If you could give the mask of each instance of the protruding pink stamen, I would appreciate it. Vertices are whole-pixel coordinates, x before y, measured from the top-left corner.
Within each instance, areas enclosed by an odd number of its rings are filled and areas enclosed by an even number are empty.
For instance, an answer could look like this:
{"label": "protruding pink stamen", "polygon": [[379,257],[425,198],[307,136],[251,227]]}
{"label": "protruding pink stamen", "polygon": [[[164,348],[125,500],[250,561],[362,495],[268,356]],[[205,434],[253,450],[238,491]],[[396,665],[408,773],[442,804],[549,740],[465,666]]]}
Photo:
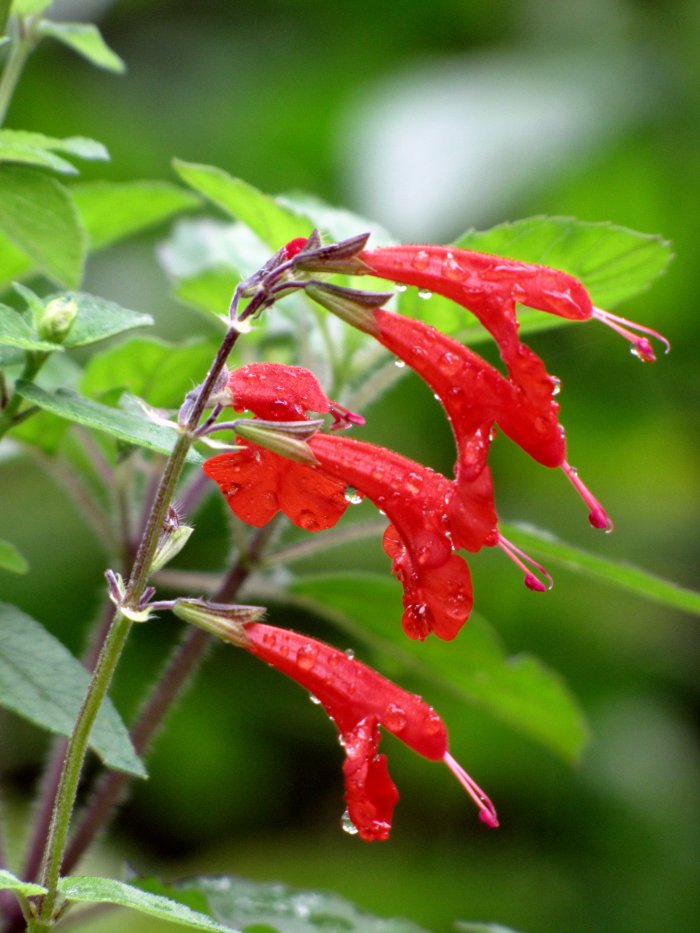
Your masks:
{"label": "protruding pink stamen", "polygon": [[[503,551],[524,573],[524,583],[530,589],[537,592],[545,592],[553,587],[553,579],[546,569],[527,554],[499,533],[498,538],[498,545]],[[544,584],[531,570],[528,563],[548,581]]]}
{"label": "protruding pink stamen", "polygon": [[357,413],[353,412],[336,402],[332,402],[330,406],[329,411],[334,420],[329,430],[343,430],[348,428],[352,425],[358,426],[362,426],[366,423],[364,417]]}
{"label": "protruding pink stamen", "polygon": [[670,352],[670,342],[658,332],[607,311],[593,307],[593,316],[617,332],[630,342],[632,346],[632,352],[645,362],[655,362],[656,358],[653,348],[649,340],[638,334],[646,334],[657,339],[664,345],[665,353]]}
{"label": "protruding pink stamen", "polygon": [[443,761],[456,777],[478,807],[480,820],[491,828],[497,828],[499,824],[497,813],[492,802],[479,786],[448,752],[444,752]]}
{"label": "protruding pink stamen", "polygon": [[592,526],[596,528],[605,530],[606,534],[612,532],[614,528],[614,523],[599,501],[595,498],[578,476],[578,471],[563,460],[561,468],[590,510],[589,515],[589,520]]}

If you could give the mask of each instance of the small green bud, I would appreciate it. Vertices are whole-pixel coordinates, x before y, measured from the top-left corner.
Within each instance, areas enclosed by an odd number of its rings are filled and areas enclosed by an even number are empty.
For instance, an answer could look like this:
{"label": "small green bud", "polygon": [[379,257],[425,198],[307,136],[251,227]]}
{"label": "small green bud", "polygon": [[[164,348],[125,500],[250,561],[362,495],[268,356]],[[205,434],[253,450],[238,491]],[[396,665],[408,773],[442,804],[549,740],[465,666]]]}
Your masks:
{"label": "small green bud", "polygon": [[258,419],[236,421],[236,433],[240,436],[273,452],[292,460],[311,466],[317,465],[317,461],[311,449],[305,441],[318,430],[321,421],[281,422],[272,422]]}
{"label": "small green bud", "polygon": [[62,296],[50,300],[37,315],[35,319],[35,324],[39,335],[42,339],[56,343],[61,343],[67,335],[78,313],[78,306],[74,299]]}
{"label": "small green bud", "polygon": [[172,611],[178,617],[224,640],[241,647],[247,646],[248,640],[243,624],[260,620],[266,612],[265,607],[221,604],[195,598],[180,598],[175,601]]}
{"label": "small green bud", "polygon": [[185,546],[194,529],[186,524],[180,524],[172,530],[168,530],[161,534],[151,565],[151,573],[155,573],[161,569],[175,557]]}
{"label": "small green bud", "polygon": [[347,323],[369,334],[375,335],[379,332],[375,321],[374,310],[384,304],[392,295],[388,293],[365,292],[321,282],[312,282],[305,287],[305,292],[309,297]]}

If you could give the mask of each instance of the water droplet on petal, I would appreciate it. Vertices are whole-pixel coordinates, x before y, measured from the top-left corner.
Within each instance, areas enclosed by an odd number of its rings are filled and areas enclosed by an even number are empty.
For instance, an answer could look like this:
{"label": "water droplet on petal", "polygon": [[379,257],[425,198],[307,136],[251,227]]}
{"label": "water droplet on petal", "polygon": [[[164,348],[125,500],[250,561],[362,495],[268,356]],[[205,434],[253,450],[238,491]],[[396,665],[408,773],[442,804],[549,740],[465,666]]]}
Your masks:
{"label": "water droplet on petal", "polygon": [[349,504],[356,505],[361,503],[363,498],[362,496],[354,487],[348,486],[345,491],[344,496],[345,499]]}
{"label": "water droplet on petal", "polygon": [[349,648],[345,649],[344,653],[349,659],[353,660],[355,657],[355,652],[353,649]]}
{"label": "water droplet on petal", "polygon": [[425,250],[420,250],[414,255],[412,263],[414,268],[418,271],[424,271],[428,267],[430,260],[429,253]]}
{"label": "water droplet on petal", "polygon": [[405,710],[396,704],[392,703],[387,705],[382,721],[385,728],[392,732],[396,733],[405,728],[407,721],[407,716]]}
{"label": "water droplet on petal", "polygon": [[557,396],[561,391],[561,380],[557,377],[551,375],[552,391],[552,395]]}
{"label": "water droplet on petal", "polygon": [[321,705],[321,700],[313,694],[309,694],[309,699],[312,704],[317,705]]}
{"label": "water droplet on petal", "polygon": [[347,810],[345,810],[341,818],[341,826],[342,830],[348,834],[353,836],[358,834],[358,830],[354,823],[353,823]]}
{"label": "water droplet on petal", "polygon": [[309,671],[315,666],[318,655],[318,649],[313,643],[306,643],[298,649],[296,657],[297,664],[302,670]]}
{"label": "water droplet on petal", "polygon": [[394,364],[398,369],[404,368],[406,364],[404,360],[398,358],[394,360]]}
{"label": "water droplet on petal", "polygon": [[420,299],[427,300],[432,297],[432,292],[426,289],[420,289],[418,292],[418,296]]}
{"label": "water droplet on petal", "polygon": [[399,283],[395,283],[394,287],[397,292],[402,293],[406,291],[407,287],[405,284]]}
{"label": "water droplet on petal", "polygon": [[311,532],[319,530],[321,527],[314,513],[309,510],[303,510],[299,514],[298,521],[299,526],[303,529]]}

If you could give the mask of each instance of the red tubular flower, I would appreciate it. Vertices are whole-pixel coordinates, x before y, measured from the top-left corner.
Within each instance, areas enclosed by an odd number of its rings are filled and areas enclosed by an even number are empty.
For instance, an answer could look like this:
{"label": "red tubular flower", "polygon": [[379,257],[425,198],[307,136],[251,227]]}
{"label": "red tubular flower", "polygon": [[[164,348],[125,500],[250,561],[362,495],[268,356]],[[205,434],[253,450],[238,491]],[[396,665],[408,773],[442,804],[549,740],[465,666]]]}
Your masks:
{"label": "red tubular flower", "polygon": [[350,424],[363,425],[365,420],[359,415],[349,411],[326,396],[314,374],[302,367],[275,363],[251,363],[230,372],[225,389],[226,401],[237,411],[250,411],[259,418],[272,421],[284,421],[305,420],[308,412],[332,415],[334,420],[331,430],[346,427]]}
{"label": "red tubular flower", "polygon": [[644,361],[653,362],[656,357],[647,336],[640,336],[633,331],[659,339],[668,353],[669,342],[657,332],[595,307],[581,282],[564,272],[544,266],[453,247],[425,245],[403,245],[362,251],[358,257],[372,274],[387,279],[428,289],[451,299],[473,312],[498,343],[505,362],[515,373],[524,367],[517,361],[521,345],[517,335],[515,302],[572,320],[598,319],[630,341],[633,352]]}
{"label": "red tubular flower", "polygon": [[442,761],[450,768],[477,805],[481,820],[493,829],[499,824],[492,802],[449,754],[446,728],[437,713],[419,697],[406,692],[371,669],[349,657],[343,652],[308,637],[261,623],[247,623],[242,626],[245,636],[243,647],[304,687],[319,701],[337,727],[346,756],[343,768],[348,815],[361,837],[368,841],[386,839],[390,833],[393,810],[400,795],[389,775],[385,756],[377,754],[381,726],[420,755],[434,761]]}
{"label": "red tubular flower", "polygon": [[474,600],[468,564],[453,552],[453,547],[478,550],[484,543],[487,528],[491,537],[487,543],[497,544],[498,532],[492,527],[490,508],[480,515],[471,502],[468,508],[457,494],[456,485],[440,474],[385,448],[343,437],[317,434],[307,442],[320,467],[316,468],[294,463],[252,444],[243,451],[222,454],[205,462],[204,472],[217,482],[234,512],[250,524],[261,525],[280,509],[301,527],[313,532],[333,525],[347,504],[344,493],[348,485],[369,498],[393,523],[384,538],[384,549],[392,560],[392,567],[404,588],[402,625],[410,638],[423,639],[432,631],[445,641],[454,638],[469,615]]}
{"label": "red tubular flower", "polygon": [[[543,369],[538,379],[533,369],[527,393],[465,346],[423,322],[380,309],[375,309],[363,321],[365,330],[418,373],[437,395],[451,423],[458,451],[455,475],[459,493],[466,505],[492,495],[490,476],[484,476],[492,426],[495,422],[507,435],[533,458],[545,466],[561,468],[589,508],[589,519],[594,527],[612,529],[612,522],[602,506],[590,492],[567,461],[565,435],[558,419],[559,406],[555,399],[560,383]],[[508,547],[503,550],[512,557]],[[496,523],[494,511],[493,528]]]}
{"label": "red tubular flower", "polygon": [[480,513],[472,501],[467,507],[459,496],[456,484],[438,473],[392,451],[345,437],[333,437],[317,434],[308,443],[324,472],[343,480],[369,498],[392,522],[384,536],[384,549],[392,561],[392,569],[404,587],[402,625],[408,637],[423,640],[431,631],[444,640],[453,640],[469,615],[474,600],[468,564],[453,549],[477,550],[485,543],[496,543],[498,534],[493,524],[491,501]]}
{"label": "red tubular flower", "polygon": [[[346,484],[307,465],[283,458],[255,444],[241,442],[242,450],[210,459],[203,466],[204,473],[217,482],[233,512],[243,521],[255,527],[263,526],[281,509],[297,527],[312,531],[326,529],[334,526],[349,505],[344,493]],[[313,374],[304,368],[272,363],[248,364],[230,373],[225,390],[218,397],[238,411],[250,411],[259,418],[271,421],[307,420],[307,412],[332,413],[336,427],[352,423],[363,423],[363,419],[328,399]]]}

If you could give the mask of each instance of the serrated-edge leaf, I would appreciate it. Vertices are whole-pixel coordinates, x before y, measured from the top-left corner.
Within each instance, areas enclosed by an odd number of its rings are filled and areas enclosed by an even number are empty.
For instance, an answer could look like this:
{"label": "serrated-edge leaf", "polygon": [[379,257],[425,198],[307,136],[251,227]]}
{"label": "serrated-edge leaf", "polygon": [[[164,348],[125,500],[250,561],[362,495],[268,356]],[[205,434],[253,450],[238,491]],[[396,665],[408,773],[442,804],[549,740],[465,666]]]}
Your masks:
{"label": "serrated-edge leaf", "polygon": [[26,350],[49,352],[62,351],[60,346],[40,339],[32,328],[20,315],[14,308],[0,304],[0,345],[10,346]]}
{"label": "serrated-edge leaf", "polygon": [[[66,736],[70,734],[89,682],[89,674],[67,648],[37,621],[10,603],[0,603],[0,705],[52,732]],[[107,766],[140,777],[146,777],[145,768],[133,749],[128,732],[112,703],[108,699],[99,712],[90,736],[90,745]]]}
{"label": "serrated-edge leaf", "polygon": [[80,283],[87,246],[87,236],[69,190],[55,179],[40,171],[25,167],[2,164],[0,168],[0,226],[11,240],[25,253],[41,272],[61,286],[75,287]]}
{"label": "serrated-edge leaf", "polygon": [[199,206],[201,202],[196,195],[168,182],[143,180],[124,182],[83,182],[73,185],[71,189],[80,215],[90,238],[91,250],[100,249],[167,219],[174,214]]}
{"label": "serrated-edge leaf", "polygon": [[151,893],[114,879],[91,876],[74,876],[61,879],[58,888],[61,895],[71,902],[88,903],[107,903],[131,909],[156,918],[168,921],[194,929],[212,931],[212,933],[235,933],[231,927],[223,925],[205,914],[195,911],[183,904],[160,895]]}
{"label": "serrated-edge leaf", "polygon": [[4,570],[18,574],[25,574],[29,566],[27,561],[24,557],[12,543],[0,538],[0,568]]}
{"label": "serrated-edge leaf", "polygon": [[381,617],[391,619],[395,614],[397,627],[400,617],[400,592],[393,580],[376,574],[343,572],[300,577],[288,583],[287,596],[293,604],[319,615],[383,652],[387,652],[434,684],[471,703],[475,703],[512,728],[538,741],[568,761],[577,760],[588,737],[586,719],[575,697],[561,676],[532,655],[508,656],[496,633],[478,613],[472,614],[458,641],[448,645],[431,638],[416,648],[412,643],[399,647],[388,639],[389,632],[383,628],[373,627],[352,594],[363,592],[372,606],[381,606]]}
{"label": "serrated-edge leaf", "polygon": [[501,523],[502,529],[509,539],[526,549],[591,577],[602,580],[613,586],[636,594],[654,602],[695,615],[700,615],[700,593],[686,588],[627,563],[596,555],[562,541],[549,533],[528,525],[519,524],[509,525]]}
{"label": "serrated-edge leaf", "polygon": [[43,20],[39,27],[42,34],[53,38],[69,47],[97,67],[116,73],[122,73],[127,69],[124,61],[106,43],[97,26],[91,23],[83,23],[57,22],[49,20]]}
{"label": "serrated-edge leaf", "polygon": [[[59,389],[54,392],[48,392],[34,384],[19,381],[16,386],[16,390],[22,397],[44,409],[72,422],[78,423],[110,435],[121,441],[165,454],[170,453],[177,437],[177,431],[149,420],[145,415],[141,418],[122,410],[110,407],[80,396],[71,390]],[[193,463],[201,463],[203,458],[196,450],[190,449],[186,459]]]}
{"label": "serrated-edge leaf", "polygon": [[0,162],[18,163],[48,168],[63,174],[74,175],[79,172],[71,163],[48,150],[10,143],[0,141]]}
{"label": "serrated-edge leaf", "polygon": [[50,6],[53,0],[13,0],[12,7],[12,14],[19,16],[24,16],[36,14],[41,12]]}
{"label": "serrated-edge leaf", "polygon": [[89,345],[135,328],[154,325],[154,320],[150,315],[125,308],[114,302],[85,292],[66,291],[46,296],[43,300],[46,304],[58,298],[76,303],[77,316],[63,342],[64,347],[75,347]]}
{"label": "serrated-edge leaf", "polygon": [[10,872],[4,869],[0,869],[0,890],[13,890],[23,895],[30,897],[47,893],[46,889],[40,885],[22,881]]}
{"label": "serrated-edge leaf", "polygon": [[519,933],[512,928],[504,926],[500,924],[471,922],[461,921],[456,921],[454,926],[457,933]]}
{"label": "serrated-edge leaf", "polygon": [[244,181],[229,174],[222,169],[213,166],[174,160],[174,167],[178,174],[186,183],[228,214],[246,224],[273,250],[279,249],[287,242],[297,237],[310,235],[314,225],[308,216],[289,207]]}
{"label": "serrated-edge leaf", "polygon": [[[75,157],[87,160],[109,160],[109,153],[104,145],[90,138],[78,136],[63,138],[52,137],[39,132],[34,131],[11,129],[0,129],[0,159],[12,159],[22,161],[22,152],[26,151],[32,158],[38,153],[50,157],[56,152],[62,152]],[[74,173],[75,169],[71,164],[61,160],[63,166],[67,166],[67,170]]]}
{"label": "serrated-edge leaf", "polygon": [[491,253],[505,257],[554,267],[580,279],[590,293],[595,304],[610,308],[649,288],[655,279],[665,272],[673,256],[670,242],[658,235],[641,233],[612,223],[580,221],[575,218],[541,215],[501,224],[484,231],[469,230],[454,242],[456,247]]}
{"label": "serrated-edge leaf", "polygon": [[246,929],[260,926],[283,933],[319,933],[323,930],[347,933],[427,933],[411,921],[398,918],[380,918],[368,914],[340,895],[330,892],[296,889],[281,883],[255,882],[240,878],[219,876],[188,879],[183,885],[187,890],[198,890],[206,895],[212,912],[224,921],[234,923]]}

